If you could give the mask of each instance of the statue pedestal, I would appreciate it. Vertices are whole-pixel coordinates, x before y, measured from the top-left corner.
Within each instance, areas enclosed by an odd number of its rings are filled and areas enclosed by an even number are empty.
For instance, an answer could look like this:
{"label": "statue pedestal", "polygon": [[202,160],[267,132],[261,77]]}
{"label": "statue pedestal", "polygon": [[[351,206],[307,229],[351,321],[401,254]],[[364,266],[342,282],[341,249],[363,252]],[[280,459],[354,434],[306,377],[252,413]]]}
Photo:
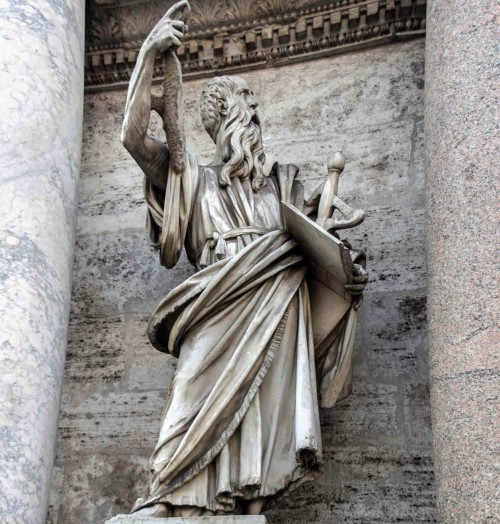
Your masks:
{"label": "statue pedestal", "polygon": [[125,515],[118,515],[107,521],[105,524],[266,524],[266,519],[264,515],[244,515],[214,516],[192,517],[182,517],[160,518],[143,516]]}

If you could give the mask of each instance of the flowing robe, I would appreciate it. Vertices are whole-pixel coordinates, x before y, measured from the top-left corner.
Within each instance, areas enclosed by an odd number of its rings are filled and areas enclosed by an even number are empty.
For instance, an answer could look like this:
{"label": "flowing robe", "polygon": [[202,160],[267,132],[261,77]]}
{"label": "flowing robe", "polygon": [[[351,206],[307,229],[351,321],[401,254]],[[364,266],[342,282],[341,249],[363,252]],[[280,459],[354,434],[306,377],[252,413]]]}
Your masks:
{"label": "flowing robe", "polygon": [[[168,393],[158,442],[151,459],[153,477],[149,497],[139,501],[135,509],[159,502],[177,506],[198,506],[212,511],[237,512],[241,501],[263,496],[269,502],[319,474],[322,455],[317,393],[336,377],[344,381],[349,361],[339,362],[339,345],[352,348],[353,328],[346,339],[346,328],[352,320],[352,311],[348,311],[319,341],[314,338],[311,305],[306,277],[307,267],[299,247],[286,230],[280,207],[281,199],[308,213],[315,207],[304,202],[301,184],[294,180],[298,170],[295,166],[277,166],[261,190],[253,191],[250,180],[233,179],[231,186],[221,186],[217,168],[198,166],[195,157],[189,154],[187,171],[180,177],[170,172],[165,193],[145,181],[150,242],[159,249],[162,265],[173,267],[184,245],[189,258],[198,271],[164,298],[150,318],[148,334],[154,347],[178,358],[177,369]],[[322,378],[315,378],[318,364]]]}

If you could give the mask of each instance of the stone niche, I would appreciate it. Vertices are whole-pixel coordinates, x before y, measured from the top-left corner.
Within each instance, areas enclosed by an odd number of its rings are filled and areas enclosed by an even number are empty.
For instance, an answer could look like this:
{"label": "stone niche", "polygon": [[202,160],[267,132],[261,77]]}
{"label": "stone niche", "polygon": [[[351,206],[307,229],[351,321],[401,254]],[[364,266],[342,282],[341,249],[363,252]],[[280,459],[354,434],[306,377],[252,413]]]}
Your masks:
{"label": "stone niche", "polygon": [[[202,131],[198,100],[207,77],[214,74],[208,63],[245,77],[259,97],[268,167],[282,159],[299,165],[307,193],[326,175],[326,159],[340,148],[348,160],[338,193],[350,203],[367,211],[365,223],[345,236],[367,251],[370,279],[359,321],[352,395],[321,415],[325,465],[321,480],[304,486],[265,514],[269,523],[358,523],[435,522],[435,511],[426,349],[423,145],[423,106],[425,2],[292,2],[294,9],[271,11],[285,2],[260,2],[255,18],[236,17],[236,7],[246,3],[228,1],[193,4],[192,40],[186,42],[181,58],[185,75],[186,133],[189,147],[197,151],[204,162],[213,154],[210,139]],[[145,237],[141,172],[119,142],[128,79],[141,38],[171,3],[169,2],[94,1],[89,10],[83,154],[69,343],[48,523],[100,522],[127,511],[148,486],[147,461],[157,437],[165,392],[175,369],[175,360],[151,348],[145,333],[148,316],[165,293],[193,273],[186,259],[172,270],[161,268]],[[282,56],[283,46],[300,45],[302,51]],[[161,137],[161,123],[157,120],[152,131]],[[260,61],[243,63],[243,57],[258,57]],[[403,40],[402,35],[413,31],[416,38]]]}

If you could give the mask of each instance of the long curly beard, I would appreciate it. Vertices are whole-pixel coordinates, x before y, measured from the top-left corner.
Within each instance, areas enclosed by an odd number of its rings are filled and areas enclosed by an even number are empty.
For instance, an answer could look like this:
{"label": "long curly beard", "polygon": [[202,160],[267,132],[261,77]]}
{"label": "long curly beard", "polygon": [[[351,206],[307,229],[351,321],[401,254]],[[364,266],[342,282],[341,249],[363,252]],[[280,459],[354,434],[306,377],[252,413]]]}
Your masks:
{"label": "long curly beard", "polygon": [[238,177],[243,179],[251,177],[253,190],[258,190],[266,184],[264,172],[265,155],[263,150],[262,137],[260,127],[260,122],[256,113],[241,107],[236,103],[228,108],[228,115],[224,125],[224,129],[222,137],[223,159],[225,163],[221,171],[220,180],[221,185],[231,185],[231,178]]}

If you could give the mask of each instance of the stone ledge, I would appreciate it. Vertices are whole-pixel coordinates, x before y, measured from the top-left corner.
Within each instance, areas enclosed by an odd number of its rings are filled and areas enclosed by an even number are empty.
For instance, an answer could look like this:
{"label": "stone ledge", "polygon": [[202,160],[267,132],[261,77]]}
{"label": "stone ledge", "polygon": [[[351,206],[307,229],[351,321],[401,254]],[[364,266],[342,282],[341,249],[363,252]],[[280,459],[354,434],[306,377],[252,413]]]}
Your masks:
{"label": "stone ledge", "polygon": [[241,516],[236,515],[222,516],[188,517],[157,518],[153,517],[128,515],[127,514],[115,516],[104,524],[142,524],[146,523],[155,524],[266,524],[266,517],[263,515],[247,516],[249,515]]}

